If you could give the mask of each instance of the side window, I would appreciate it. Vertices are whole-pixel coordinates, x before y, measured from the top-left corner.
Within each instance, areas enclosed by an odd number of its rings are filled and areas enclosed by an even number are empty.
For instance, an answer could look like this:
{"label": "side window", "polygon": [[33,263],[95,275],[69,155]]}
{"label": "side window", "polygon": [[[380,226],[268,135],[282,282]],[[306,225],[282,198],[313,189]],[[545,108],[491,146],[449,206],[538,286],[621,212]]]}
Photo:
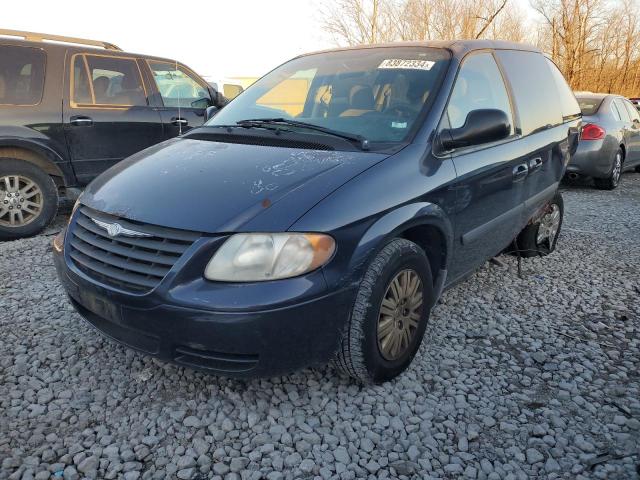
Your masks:
{"label": "side window", "polygon": [[147,61],[152,72],[154,80],[162,98],[164,105],[168,107],[195,108],[204,108],[212,104],[210,95],[207,88],[194,78],[191,73],[179,65],[177,69],[175,63],[155,61]]}
{"label": "side window", "polygon": [[44,83],[45,59],[45,54],[42,50],[30,47],[0,45],[0,105],[37,105],[42,99]]}
{"label": "side window", "polygon": [[506,76],[511,85],[516,109],[519,115],[523,136],[562,123],[563,117],[557,87],[546,59],[542,54],[534,52],[507,50],[498,50],[496,53],[504,68]]}
{"label": "side window", "polygon": [[618,109],[618,107],[613,100],[610,103],[610,109],[616,121],[622,121],[622,118]]}
{"label": "side window", "polygon": [[623,99],[623,103],[627,110],[632,121],[636,122],[636,121],[640,122],[640,115],[635,107],[629,102]]}
{"label": "side window", "polygon": [[472,55],[465,60],[461,67],[453,89],[447,110],[451,128],[458,128],[464,125],[469,112],[479,109],[498,109],[507,113],[513,132],[513,121],[509,97],[499,69],[491,53],[481,53]]}
{"label": "side window", "polygon": [[139,67],[135,59],[118,57],[91,55],[76,55],[74,61],[72,76],[73,80],[73,87],[72,102],[77,105],[130,107],[135,106],[144,106],[148,105]]}
{"label": "side window", "polygon": [[559,69],[550,59],[546,58],[550,70],[556,85],[563,117],[567,118],[579,115],[581,112],[580,107],[573,93]]}
{"label": "side window", "polygon": [[631,122],[631,118],[628,111],[626,109],[624,103],[621,99],[615,97],[614,102],[618,109],[619,114],[623,122]]}

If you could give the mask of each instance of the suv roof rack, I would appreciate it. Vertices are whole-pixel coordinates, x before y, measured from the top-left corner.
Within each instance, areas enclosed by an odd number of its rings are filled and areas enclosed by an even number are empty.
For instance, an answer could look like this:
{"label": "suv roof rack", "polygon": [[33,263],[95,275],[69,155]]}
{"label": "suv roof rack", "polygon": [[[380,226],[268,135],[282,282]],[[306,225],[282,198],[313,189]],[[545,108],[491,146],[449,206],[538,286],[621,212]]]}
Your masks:
{"label": "suv roof rack", "polygon": [[0,36],[20,37],[28,41],[42,42],[47,41],[67,43],[100,47],[105,49],[122,51],[121,49],[112,43],[94,40],[78,38],[49,34],[6,29],[0,29]]}

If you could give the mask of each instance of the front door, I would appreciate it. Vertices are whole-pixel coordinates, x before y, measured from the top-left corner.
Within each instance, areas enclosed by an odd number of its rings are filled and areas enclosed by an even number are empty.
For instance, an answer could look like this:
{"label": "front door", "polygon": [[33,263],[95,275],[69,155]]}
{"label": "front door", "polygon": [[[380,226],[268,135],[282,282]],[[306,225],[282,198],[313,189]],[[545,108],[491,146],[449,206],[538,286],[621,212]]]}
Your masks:
{"label": "front door", "polygon": [[157,89],[163,104],[159,109],[162,119],[165,139],[172,138],[204,123],[205,111],[207,107],[213,104],[207,84],[194,73],[182,65],[172,62],[153,60],[147,60],[148,64]]}
{"label": "front door", "polygon": [[503,141],[459,149],[450,153],[457,173],[457,186],[455,240],[454,245],[455,253],[450,272],[452,280],[482,264],[488,258],[495,255],[507,246],[523,226],[522,204],[524,199],[525,179],[528,174],[527,156],[519,147],[513,124],[513,115],[510,100],[498,65],[491,52],[481,52],[467,57],[461,67],[451,95],[446,114],[451,128],[458,128],[464,125],[469,111],[480,109],[498,109],[507,113],[511,124],[511,135]]}
{"label": "front door", "polygon": [[77,179],[81,183],[87,183],[96,176],[119,161],[137,152],[162,140],[162,126],[159,113],[148,104],[147,94],[137,62],[134,58],[129,57],[87,53],[72,55],[70,63],[70,70],[67,75],[70,84],[69,97],[65,102],[63,113],[64,130],[70,156]]}

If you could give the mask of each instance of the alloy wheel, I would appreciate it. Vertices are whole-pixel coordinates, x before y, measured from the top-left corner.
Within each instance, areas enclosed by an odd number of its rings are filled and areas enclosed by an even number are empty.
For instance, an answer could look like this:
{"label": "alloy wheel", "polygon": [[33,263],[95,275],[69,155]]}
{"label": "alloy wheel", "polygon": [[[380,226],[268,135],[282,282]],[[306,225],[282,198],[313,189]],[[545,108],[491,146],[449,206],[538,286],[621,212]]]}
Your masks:
{"label": "alloy wheel", "polygon": [[388,286],[382,301],[379,314],[377,329],[377,336],[379,351],[385,360],[394,361],[401,357],[409,348],[416,333],[422,315],[423,301],[423,285],[417,272],[411,269],[406,269],[396,274]]}
{"label": "alloy wheel", "polygon": [[5,175],[0,178],[0,225],[8,227],[20,227],[28,224],[37,218],[41,213],[43,208],[44,198],[41,189],[34,181],[27,177],[20,175]]}
{"label": "alloy wheel", "polygon": [[621,174],[622,168],[622,157],[619,151],[616,155],[614,162],[614,165],[612,173],[612,181],[613,185],[618,185]]}
{"label": "alloy wheel", "polygon": [[560,207],[556,204],[551,204],[547,211],[540,220],[536,240],[538,246],[548,241],[549,248],[553,247],[554,242],[559,230],[561,218]]}

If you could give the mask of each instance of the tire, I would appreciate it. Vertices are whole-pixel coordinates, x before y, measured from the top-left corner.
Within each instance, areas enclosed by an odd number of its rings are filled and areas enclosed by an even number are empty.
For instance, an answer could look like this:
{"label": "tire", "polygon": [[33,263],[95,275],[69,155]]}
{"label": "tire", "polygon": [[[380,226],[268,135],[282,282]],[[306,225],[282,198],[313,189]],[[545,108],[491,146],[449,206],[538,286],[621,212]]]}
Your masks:
{"label": "tire", "polygon": [[[515,249],[519,252],[522,257],[545,256],[550,254],[555,250],[562,226],[564,213],[564,208],[563,199],[561,193],[557,192],[547,206],[547,210],[543,216],[535,223],[527,225],[517,237],[515,243]],[[558,216],[553,235],[540,239],[539,234],[543,234],[548,231],[550,216],[553,216],[556,211]],[[545,231],[543,232],[539,231],[542,227]]]}
{"label": "tire", "polygon": [[[369,265],[360,284],[353,309],[344,331],[340,348],[334,360],[334,364],[345,373],[363,383],[381,383],[392,379],[403,372],[410,364],[419,348],[424,334],[434,299],[433,281],[429,262],[423,250],[412,242],[402,239],[394,239],[379,252]],[[397,315],[412,315],[414,318],[403,317],[399,319],[381,314],[383,309],[389,311],[389,295],[393,296],[392,282],[398,278],[398,286],[406,285],[415,286],[415,292],[422,291],[422,304],[418,307],[412,308],[411,301],[399,302],[396,312],[406,311]],[[385,346],[392,346],[391,340],[392,334],[397,338],[401,338],[398,351],[393,356],[393,347],[385,352]],[[386,332],[391,332],[381,340],[378,330],[384,323]],[[417,295],[409,298],[417,305]],[[420,284],[414,281],[419,278]]]}
{"label": "tire", "polygon": [[640,173],[640,165],[638,166],[635,167],[635,172]]}
{"label": "tire", "polygon": [[[42,170],[33,164],[16,159],[0,158],[0,240],[8,240],[32,236],[43,230],[55,217],[58,207],[58,194],[56,186],[52,178]],[[18,215],[18,211],[22,218],[22,221]]]}
{"label": "tire", "polygon": [[594,184],[596,188],[603,190],[612,190],[616,188],[619,184],[620,179],[622,172],[624,156],[622,150],[618,149],[614,157],[612,164],[611,170],[606,178],[594,178]]}

